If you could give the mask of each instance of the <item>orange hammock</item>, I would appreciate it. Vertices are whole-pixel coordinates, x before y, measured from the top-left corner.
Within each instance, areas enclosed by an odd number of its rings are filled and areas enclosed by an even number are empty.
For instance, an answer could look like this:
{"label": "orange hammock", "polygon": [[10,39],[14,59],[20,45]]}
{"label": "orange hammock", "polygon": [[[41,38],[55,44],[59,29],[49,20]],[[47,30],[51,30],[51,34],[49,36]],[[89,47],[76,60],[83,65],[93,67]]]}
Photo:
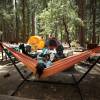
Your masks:
{"label": "orange hammock", "polygon": [[[94,49],[88,50],[80,54],[65,58],[54,63],[49,67],[44,69],[43,74],[42,73],[41,78],[45,78],[49,76],[53,75],[66,69],[68,69],[72,67],[72,65],[73,65],[83,60],[85,60],[92,55],[94,56],[95,54],[95,52],[100,52],[100,47]],[[14,56],[24,64],[26,65],[28,69],[30,69],[33,73],[34,75],[36,72],[36,70],[37,60],[31,58],[17,51],[13,50],[13,49],[6,46],[7,45],[1,44],[8,49]]]}

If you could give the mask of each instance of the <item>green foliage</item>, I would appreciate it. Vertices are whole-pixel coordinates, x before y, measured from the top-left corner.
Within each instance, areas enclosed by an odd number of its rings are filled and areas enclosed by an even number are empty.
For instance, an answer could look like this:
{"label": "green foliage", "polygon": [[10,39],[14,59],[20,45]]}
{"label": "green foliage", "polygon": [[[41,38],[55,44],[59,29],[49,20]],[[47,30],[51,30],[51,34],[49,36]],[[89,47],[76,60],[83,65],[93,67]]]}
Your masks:
{"label": "green foliage", "polygon": [[[83,25],[83,24],[82,20],[78,17],[77,8],[77,7],[72,0],[52,0],[48,3],[48,7],[43,10],[42,13],[41,12],[38,16],[37,14],[37,18],[39,19],[39,23],[41,24],[39,24],[41,29],[40,33],[49,34],[54,34],[56,32],[57,28],[63,29],[61,30],[64,32],[63,30],[65,29],[63,28],[62,27],[64,27],[63,25],[63,22],[64,20],[67,25],[69,33],[71,33],[71,35],[75,33],[77,28],[79,25]],[[57,34],[61,33],[60,32],[59,30]]]}
{"label": "green foliage", "polygon": [[[87,42],[92,43],[92,39],[93,29],[93,11],[91,10],[93,10],[92,6],[93,8],[93,3],[89,1],[87,1],[86,8],[86,20],[85,18],[86,27],[85,25],[87,36],[86,34],[86,38]],[[97,4],[96,2],[96,16],[95,29],[96,36],[100,37],[100,0],[96,0]],[[97,42],[98,44],[98,40],[97,38]],[[99,41],[100,41],[100,40],[99,39]]]}
{"label": "green foliage", "polygon": [[[24,0],[25,4],[24,12],[25,16],[24,21],[26,33],[25,35],[28,37],[30,35],[32,35],[32,23],[33,19],[32,16],[35,18],[34,25],[37,31],[36,33],[39,34],[44,34],[44,36],[49,34],[53,34],[55,36],[64,40],[64,39],[68,34],[66,36],[66,32],[65,27],[67,30],[68,31],[70,40],[76,40],[80,39],[78,37],[79,26],[84,26],[85,30],[84,33],[87,33],[85,37],[87,38],[85,39],[91,42],[91,41],[93,26],[93,19],[92,14],[93,16],[92,8],[92,4],[91,0],[86,0],[86,5],[83,7],[86,7],[85,10],[84,20],[83,21],[79,18],[78,11],[79,9],[77,5],[76,6],[76,1],[79,2],[79,0]],[[19,37],[24,36],[23,31],[23,0],[16,0],[16,6],[15,4],[15,0],[1,0],[0,3],[0,31],[4,32],[3,33],[4,40],[6,40],[7,35],[12,36],[12,39],[14,39],[13,35],[17,36],[16,33],[18,32]],[[100,35],[100,0],[97,0],[96,17],[96,35]],[[66,24],[66,28],[65,25],[64,24]],[[10,37],[9,39],[11,39]]]}
{"label": "green foliage", "polygon": [[15,28],[15,24],[14,26],[15,22],[14,20],[15,16],[14,11],[12,8],[13,7],[11,3],[10,5],[8,4],[6,3],[8,2],[1,2],[0,7],[0,29],[3,33],[5,35],[8,33],[13,33]]}

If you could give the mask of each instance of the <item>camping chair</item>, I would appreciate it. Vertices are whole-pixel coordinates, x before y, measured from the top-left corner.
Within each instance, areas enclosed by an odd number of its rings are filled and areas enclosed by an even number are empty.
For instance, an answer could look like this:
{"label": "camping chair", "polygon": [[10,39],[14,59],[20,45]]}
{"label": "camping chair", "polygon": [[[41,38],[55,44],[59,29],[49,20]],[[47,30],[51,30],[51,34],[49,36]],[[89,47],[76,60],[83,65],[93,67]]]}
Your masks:
{"label": "camping chair", "polygon": [[[92,55],[96,54],[94,52],[100,51],[100,47],[92,50],[90,50],[86,51],[80,54],[76,55],[66,58],[65,58],[54,63],[51,67],[47,68],[45,68],[41,77],[39,78],[45,78],[60,72],[66,69],[68,69],[72,67],[72,65],[73,65],[83,60],[85,60]],[[29,57],[16,51],[15,51],[12,49],[3,44],[1,45],[3,45],[2,48],[5,47],[18,59],[27,66],[27,68],[31,70],[33,72],[31,73],[26,77],[25,78],[19,69],[18,69],[16,65],[10,57],[9,57],[17,70],[22,78],[23,78],[23,81],[19,84],[17,88],[12,94],[12,95],[16,95],[15,94],[25,81],[31,81],[27,79],[31,76],[30,75],[34,74],[32,75],[34,75],[36,71],[36,66],[37,62],[36,60]],[[85,77],[88,73],[100,59],[100,55],[96,60],[90,67],[82,77],[77,81],[76,80],[73,74],[72,75],[72,76],[74,83],[63,83],[62,84],[66,85],[67,85],[67,84],[76,86],[78,91],[80,95],[82,100],[83,100],[80,90],[79,85],[80,83]],[[47,83],[51,83],[53,82],[34,80],[32,81],[35,82]],[[61,83],[55,82],[52,83],[59,84],[61,84]]]}

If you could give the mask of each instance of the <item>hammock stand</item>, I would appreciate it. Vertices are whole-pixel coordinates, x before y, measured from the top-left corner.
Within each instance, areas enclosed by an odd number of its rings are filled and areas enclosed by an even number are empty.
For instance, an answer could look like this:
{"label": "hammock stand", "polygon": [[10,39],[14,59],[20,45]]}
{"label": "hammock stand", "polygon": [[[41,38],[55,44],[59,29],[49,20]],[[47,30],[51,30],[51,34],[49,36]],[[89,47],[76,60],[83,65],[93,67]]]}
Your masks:
{"label": "hammock stand", "polygon": [[[85,72],[81,78],[77,81],[74,75],[72,74],[74,73],[71,73],[73,81],[73,83],[67,83],[57,82],[51,81],[37,80],[29,80],[29,77],[32,76],[33,72],[32,72],[28,75],[25,77],[18,67],[15,63],[13,59],[11,58],[7,52],[5,52],[14,66],[23,80],[22,81],[16,88],[12,94],[10,95],[13,96],[17,93],[19,89],[26,81],[29,82],[36,82],[43,83],[54,84],[58,84],[62,85],[60,84],[64,85],[68,85],[75,86],[76,87],[81,99],[82,100],[83,100],[83,99],[79,85],[80,83],[92,69],[100,59],[100,58],[99,56],[91,66],[90,64],[90,68]],[[4,47],[2,45],[3,50],[5,51]]]}

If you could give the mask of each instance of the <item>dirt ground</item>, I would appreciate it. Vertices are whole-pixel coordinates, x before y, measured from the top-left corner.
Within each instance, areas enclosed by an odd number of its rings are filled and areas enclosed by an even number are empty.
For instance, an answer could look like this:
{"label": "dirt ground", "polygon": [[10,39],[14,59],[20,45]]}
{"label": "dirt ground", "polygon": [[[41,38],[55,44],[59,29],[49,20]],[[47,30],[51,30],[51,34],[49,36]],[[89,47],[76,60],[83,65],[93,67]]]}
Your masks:
{"label": "dirt ground", "polygon": [[[42,100],[81,100],[77,87],[68,85],[59,84],[55,84],[51,83],[52,84],[47,83],[33,82],[25,82],[19,89],[19,90],[15,95],[15,96],[20,97],[33,99]],[[1,62],[0,63],[0,95],[11,95],[11,94],[16,88],[22,80],[18,73],[12,64],[5,61]],[[80,84],[79,86],[82,94],[83,99],[86,100],[100,100],[100,64],[97,64],[89,74],[84,79]],[[75,68],[67,72],[63,72],[44,80],[52,81],[60,83],[67,82],[72,82],[72,78],[70,73],[74,73],[75,76],[77,80],[79,79],[80,75],[86,71],[88,67],[84,67],[84,68],[80,66],[76,66]],[[21,63],[17,63],[17,64],[25,75],[30,72],[23,71],[23,64]],[[34,78],[33,76],[32,78]]]}

